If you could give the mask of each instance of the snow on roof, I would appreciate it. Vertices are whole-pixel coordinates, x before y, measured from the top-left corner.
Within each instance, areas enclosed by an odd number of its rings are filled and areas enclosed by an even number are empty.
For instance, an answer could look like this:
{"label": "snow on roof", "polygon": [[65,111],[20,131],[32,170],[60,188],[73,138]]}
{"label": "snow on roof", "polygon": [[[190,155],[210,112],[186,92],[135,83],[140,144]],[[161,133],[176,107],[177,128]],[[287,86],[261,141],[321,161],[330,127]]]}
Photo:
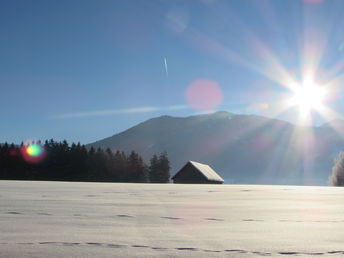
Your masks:
{"label": "snow on roof", "polygon": [[200,163],[193,161],[189,161],[195,168],[207,178],[207,180],[213,181],[217,181],[224,182],[224,180],[208,165]]}

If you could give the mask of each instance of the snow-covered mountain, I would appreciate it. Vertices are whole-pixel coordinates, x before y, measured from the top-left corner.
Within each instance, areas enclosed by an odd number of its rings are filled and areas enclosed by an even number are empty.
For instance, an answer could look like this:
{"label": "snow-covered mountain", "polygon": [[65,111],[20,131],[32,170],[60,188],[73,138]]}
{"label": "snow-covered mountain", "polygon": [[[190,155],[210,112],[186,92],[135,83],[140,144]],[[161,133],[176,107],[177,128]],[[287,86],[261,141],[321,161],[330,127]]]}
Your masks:
{"label": "snow-covered mountain", "polygon": [[313,185],[326,185],[333,164],[333,160],[344,147],[344,138],[336,130],[342,131],[340,127],[334,128],[328,124],[320,127],[302,127],[280,120],[253,115],[237,115],[226,112],[215,112],[217,113],[183,117],[162,116],[148,120],[123,132],[90,144],[88,146],[107,148],[126,151],[134,150],[141,154],[146,161],[155,153],[158,154],[167,150],[172,166],[172,174],[176,172],[189,160],[193,160],[209,164],[225,179],[225,183],[262,184],[290,184]]}

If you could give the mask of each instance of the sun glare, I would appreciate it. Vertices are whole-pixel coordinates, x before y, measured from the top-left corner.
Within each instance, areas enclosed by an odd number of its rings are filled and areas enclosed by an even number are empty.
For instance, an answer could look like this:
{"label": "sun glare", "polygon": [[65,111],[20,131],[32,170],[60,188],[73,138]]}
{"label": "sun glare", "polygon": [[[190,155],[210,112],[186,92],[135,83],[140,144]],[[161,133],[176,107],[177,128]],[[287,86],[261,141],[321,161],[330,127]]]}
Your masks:
{"label": "sun glare", "polygon": [[300,111],[300,115],[304,116],[310,113],[311,110],[319,111],[321,110],[323,106],[323,102],[326,95],[326,91],[324,87],[320,86],[312,81],[306,81],[308,82],[304,82],[300,85],[296,85],[292,90],[293,90],[293,95],[291,99],[290,100],[290,105],[293,106],[298,106]]}

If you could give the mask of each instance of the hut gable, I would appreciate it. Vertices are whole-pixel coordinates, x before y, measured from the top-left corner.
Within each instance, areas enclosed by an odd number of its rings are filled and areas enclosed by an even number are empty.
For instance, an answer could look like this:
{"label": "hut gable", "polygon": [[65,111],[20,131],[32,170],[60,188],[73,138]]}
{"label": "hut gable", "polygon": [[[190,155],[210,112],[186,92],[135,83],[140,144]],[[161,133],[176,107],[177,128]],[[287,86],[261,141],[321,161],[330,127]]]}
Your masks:
{"label": "hut gable", "polygon": [[211,167],[205,164],[199,163],[194,161],[190,161],[173,177],[172,178],[175,184],[176,183],[209,183],[222,184],[224,181]]}

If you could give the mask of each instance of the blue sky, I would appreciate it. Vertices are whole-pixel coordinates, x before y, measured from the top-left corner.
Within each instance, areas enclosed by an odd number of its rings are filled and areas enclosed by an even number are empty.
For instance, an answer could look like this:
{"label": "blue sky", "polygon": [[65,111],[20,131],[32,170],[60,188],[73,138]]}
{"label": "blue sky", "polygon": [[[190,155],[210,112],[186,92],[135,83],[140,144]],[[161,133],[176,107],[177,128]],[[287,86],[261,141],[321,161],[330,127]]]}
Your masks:
{"label": "blue sky", "polygon": [[[0,142],[20,142],[29,139],[50,139],[76,141],[87,143],[118,133],[147,119],[162,115],[185,116],[217,110],[222,110],[242,114],[256,114],[280,118],[296,123],[298,116],[296,108],[282,110],[279,106],[290,90],[283,85],[283,79],[276,67],[281,67],[296,80],[300,79],[306,63],[315,58],[309,52],[318,57],[317,65],[313,67],[317,80],[324,84],[335,81],[327,105],[340,116],[343,107],[341,103],[341,75],[343,71],[344,43],[344,1],[340,0],[226,0],[193,0],[189,1],[165,0],[118,0],[114,1],[38,0],[0,0],[0,86],[1,90],[0,115]],[[210,82],[220,90],[220,97],[210,109],[199,109],[192,104],[186,93],[192,84],[203,81]],[[321,124],[324,120],[314,112],[314,124]],[[330,120],[336,116],[324,117]]]}

